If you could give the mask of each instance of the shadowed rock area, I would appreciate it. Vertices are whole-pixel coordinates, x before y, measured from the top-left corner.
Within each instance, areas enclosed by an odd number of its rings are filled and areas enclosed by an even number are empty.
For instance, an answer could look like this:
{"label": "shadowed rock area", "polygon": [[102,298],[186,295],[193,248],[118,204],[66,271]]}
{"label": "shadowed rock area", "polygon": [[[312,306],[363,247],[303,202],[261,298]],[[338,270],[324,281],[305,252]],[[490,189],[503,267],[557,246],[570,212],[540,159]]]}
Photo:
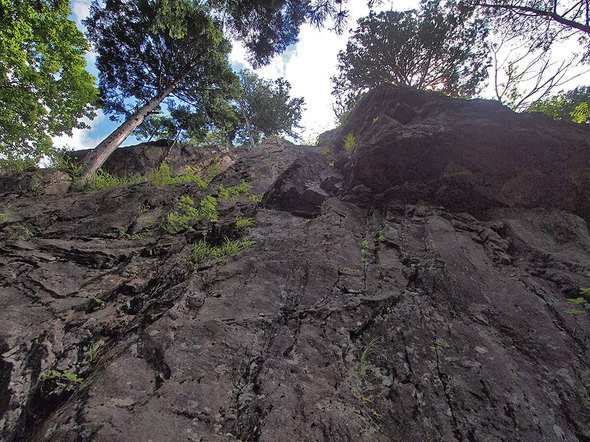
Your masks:
{"label": "shadowed rock area", "polygon": [[[58,182],[49,193],[31,188],[32,172],[0,179],[0,310],[0,436],[1,440],[202,441],[354,440],[399,441],[562,441],[590,441],[590,302],[579,290],[590,286],[590,129],[534,114],[518,115],[490,101],[452,99],[437,94],[387,87],[366,94],[339,130],[323,137],[322,146],[299,146],[273,139],[254,151],[142,145],[118,150],[112,173],[147,172],[166,159],[179,174],[185,165],[204,168],[216,163],[221,171],[205,189],[192,182],[158,187],[148,182],[104,190],[66,193],[62,178],[43,170],[42,182]],[[205,218],[190,221],[190,228],[175,234],[165,229],[168,213],[178,214],[182,196],[189,196],[197,205],[208,196],[217,198],[217,221]],[[226,239],[253,244],[237,253],[191,259],[194,244],[222,247]],[[224,199],[224,189],[249,182],[249,194]],[[241,228],[235,221],[250,218],[254,224]],[[140,161],[143,168],[115,166]]]}

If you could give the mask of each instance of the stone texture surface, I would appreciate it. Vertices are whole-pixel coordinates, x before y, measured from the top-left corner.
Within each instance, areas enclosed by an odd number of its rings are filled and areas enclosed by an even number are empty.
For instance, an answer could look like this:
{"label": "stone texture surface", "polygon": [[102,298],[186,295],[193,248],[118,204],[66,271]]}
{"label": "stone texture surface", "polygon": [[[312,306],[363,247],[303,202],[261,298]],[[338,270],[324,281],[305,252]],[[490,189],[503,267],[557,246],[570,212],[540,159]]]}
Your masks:
{"label": "stone texture surface", "polygon": [[[298,147],[279,142],[251,152],[232,152],[226,170],[204,191],[191,184],[157,187],[145,184],[84,193],[21,193],[2,187],[0,239],[0,437],[5,440],[194,441],[237,440],[422,440],[525,441],[590,440],[590,318],[587,305],[577,306],[587,313],[569,315],[567,299],[577,297],[580,287],[590,287],[590,238],[581,201],[587,201],[589,188],[572,188],[588,179],[580,162],[590,138],[589,130],[546,120],[540,116],[518,116],[487,102],[468,102],[392,89],[363,100],[327,147]],[[218,224],[198,224],[192,233],[170,235],[161,226],[184,194],[198,201],[220,184],[235,185],[243,179],[251,183],[255,194],[266,194],[260,203],[248,199],[220,204]],[[492,136],[473,138],[479,120],[483,131],[497,123],[522,141],[559,132],[569,144],[560,141],[525,158],[537,175],[516,170],[518,143],[508,152]],[[207,260],[195,268],[186,263],[192,244],[200,239],[218,243],[225,235],[253,240],[254,247],[221,261]],[[69,391],[41,378],[48,369],[67,370],[84,380]],[[564,174],[562,183],[546,189],[545,198],[528,186],[545,180],[552,164]],[[253,217],[256,223],[247,231],[236,231],[234,221],[238,217]],[[351,154],[342,149],[344,137],[355,130],[356,146]],[[203,166],[222,154],[213,150],[199,153]],[[501,193],[516,176],[521,184]],[[462,156],[460,151],[477,147],[477,154]],[[377,122],[367,109],[381,109]],[[536,197],[523,200],[514,189]]]}

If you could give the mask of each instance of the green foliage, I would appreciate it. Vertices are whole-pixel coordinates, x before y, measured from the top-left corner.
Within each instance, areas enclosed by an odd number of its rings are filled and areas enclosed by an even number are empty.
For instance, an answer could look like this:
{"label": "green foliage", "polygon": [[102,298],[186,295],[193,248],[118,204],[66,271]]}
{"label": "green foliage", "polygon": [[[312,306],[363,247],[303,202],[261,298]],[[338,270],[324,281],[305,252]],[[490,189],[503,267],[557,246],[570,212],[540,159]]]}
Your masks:
{"label": "green foliage", "polygon": [[375,347],[381,338],[377,337],[370,341],[363,351],[360,357],[360,361],[359,376],[361,379],[365,376],[367,371],[369,367],[367,360],[368,356],[376,352]]}
{"label": "green foliage", "polygon": [[72,177],[78,176],[82,169],[82,166],[74,161],[72,157],[67,150],[63,149],[57,149],[51,157],[51,167],[66,173]]}
{"label": "green foliage", "polygon": [[254,219],[252,218],[238,218],[235,223],[236,228],[239,230],[245,230],[252,226],[254,223]]}
{"label": "green foliage", "polygon": [[187,230],[190,231],[194,231],[192,225],[201,219],[207,217],[212,220],[217,220],[216,206],[217,200],[213,197],[208,196],[200,203],[200,207],[196,208],[193,200],[187,196],[182,196],[178,208],[179,213],[181,214],[169,213],[166,219],[165,230],[172,234],[176,234]]}
{"label": "green foliage", "polygon": [[95,344],[91,345],[88,350],[88,352],[89,362],[92,363],[96,360],[103,346],[100,342]]}
{"label": "green foliage", "polygon": [[[182,196],[179,204],[177,208],[177,213],[172,212],[167,215],[166,222],[164,229],[173,235],[185,231],[194,231],[192,226],[200,220],[206,219],[210,222],[218,222],[217,205],[219,201],[224,200],[236,201],[245,198],[257,200],[262,197],[250,193],[251,185],[243,180],[240,184],[235,186],[226,187],[221,184],[214,189],[218,197],[210,195],[205,196],[199,203],[199,208],[195,207],[194,201],[189,196]],[[246,223],[249,221],[241,221]]]}
{"label": "green foliage", "polygon": [[212,245],[203,240],[201,240],[197,243],[193,245],[191,253],[191,260],[196,264],[209,258],[221,260],[226,256],[232,256],[243,250],[246,250],[252,247],[253,243],[251,240],[244,239],[240,240],[231,240],[225,236],[224,242],[221,247]]}
{"label": "green foliage", "polygon": [[162,162],[159,167],[152,172],[149,177],[149,181],[156,186],[164,186],[168,185],[192,182],[196,183],[203,190],[208,187],[208,182],[202,179],[200,175],[201,173],[201,169],[188,167],[185,173],[177,176],[172,176],[170,168],[165,162]]}
{"label": "green foliage", "polygon": [[48,1],[12,0],[0,0],[0,156],[9,161],[29,160],[36,164],[44,155],[50,155],[53,151],[51,137],[71,132],[72,128],[83,128],[88,126],[78,121],[84,117],[94,117],[92,102],[96,102],[97,92],[94,83],[95,79],[85,70],[86,64],[84,56],[88,49],[88,43],[73,21],[68,19],[71,11],[69,1],[63,0]]}
{"label": "green foliage", "polygon": [[296,137],[295,129],[300,127],[298,123],[301,119],[301,112],[304,102],[304,98],[290,98],[290,84],[282,78],[272,81],[266,80],[244,69],[240,74],[241,96],[237,103],[236,113],[240,123],[236,128],[236,132],[239,142],[246,142],[249,138],[248,129],[255,143],[259,142],[262,136],[285,135]]}
{"label": "green foliage", "polygon": [[10,175],[16,173],[20,173],[29,170],[34,170],[38,164],[38,160],[30,158],[0,158],[0,171],[4,174]]}
{"label": "green foliage", "polygon": [[484,41],[488,29],[479,22],[466,26],[467,16],[459,14],[455,15],[445,10],[438,1],[422,2],[422,9],[402,12],[390,11],[370,15],[358,21],[358,27],[348,42],[346,49],[338,54],[338,75],[332,78],[334,88],[332,93],[336,98],[335,112],[340,115],[351,109],[361,93],[380,84],[404,85],[422,89],[439,90],[454,96],[470,96],[476,93],[482,81],[487,77],[488,57]]}
{"label": "green foliage", "polygon": [[219,198],[222,199],[236,201],[242,198],[248,198],[251,196],[250,192],[251,188],[250,184],[243,180],[242,180],[240,184],[235,186],[229,187],[227,188],[221,184],[216,188]]}
{"label": "green foliage", "polygon": [[[139,0],[109,0],[103,6],[97,2],[92,4],[89,17],[84,22],[97,53],[96,63],[99,70],[99,87],[102,103],[107,113],[113,114],[112,119],[122,117],[129,123],[125,133],[129,134],[151,114],[138,134],[151,139],[154,135],[172,137],[176,140],[186,137],[181,131],[195,132],[203,136],[208,132],[209,126],[228,110],[227,100],[237,95],[237,79],[228,62],[227,56],[231,49],[229,41],[224,38],[220,24],[213,19],[203,7],[193,0],[165,0],[161,1]],[[108,143],[100,148],[109,153],[113,145]],[[164,114],[154,113],[160,106]],[[161,119],[172,118],[171,123]],[[128,118],[132,115],[136,117],[132,120]]]}
{"label": "green foliage", "polygon": [[344,143],[344,148],[347,152],[352,153],[354,150],[356,146],[356,141],[354,136],[352,133],[348,133]]}
{"label": "green foliage", "polygon": [[79,384],[83,382],[83,378],[79,377],[76,373],[71,373],[67,370],[62,371],[50,369],[46,371],[41,374],[40,379],[45,384],[49,383],[54,384],[57,388],[68,391],[73,391]]}
{"label": "green foliage", "polygon": [[326,147],[320,151],[321,154],[325,156],[329,154],[331,151],[329,147]]}
{"label": "green foliage", "polygon": [[138,211],[138,215],[142,215],[148,212],[150,209],[151,208],[149,204],[147,203],[143,203],[139,206]]}
{"label": "green foliage", "polygon": [[85,189],[103,190],[115,187],[135,184],[147,181],[145,177],[140,175],[119,177],[112,175],[100,168],[96,173],[92,174],[85,183]]}
{"label": "green foliage", "polygon": [[345,2],[338,0],[322,0],[311,2],[307,0],[280,0],[271,2],[247,1],[237,1],[233,2],[217,1],[210,2],[216,10],[216,15],[222,15],[232,33],[242,42],[251,55],[250,62],[256,67],[266,64],[271,60],[273,54],[282,52],[291,45],[297,42],[299,27],[307,21],[314,26],[320,27],[328,18],[332,19],[334,28],[340,33],[344,30],[349,14],[345,7]]}
{"label": "green foliage", "polygon": [[5,213],[0,213],[0,223],[2,223],[6,221],[7,220],[9,215]]}
{"label": "green foliage", "polygon": [[527,110],[529,112],[542,112],[549,115],[555,119],[560,120],[568,120],[577,123],[590,124],[590,86],[576,88],[567,92],[562,92],[546,99],[539,100],[531,104]]}
{"label": "green foliage", "polygon": [[[567,299],[567,303],[571,305],[578,305],[583,306],[590,305],[590,288],[580,288],[580,297],[576,298],[571,298]],[[572,308],[564,312],[567,314],[584,314],[589,313],[585,310],[583,310],[576,308]]]}
{"label": "green foliage", "polygon": [[206,167],[205,171],[205,175],[207,182],[211,182],[215,177],[221,173],[221,170],[219,166],[221,160],[220,158],[216,158]]}
{"label": "green foliage", "polygon": [[100,169],[89,177],[85,184],[85,189],[90,189],[101,190],[119,186],[131,185],[144,182],[149,182],[156,186],[164,186],[183,183],[196,183],[200,189],[205,190],[208,186],[208,182],[201,177],[202,172],[199,167],[195,168],[188,167],[184,174],[173,176],[169,166],[164,162],[156,169],[146,175],[138,175],[118,177]]}
{"label": "green foliage", "polygon": [[172,234],[176,234],[187,230],[194,231],[192,225],[202,219],[207,219],[211,222],[218,222],[218,216],[216,208],[218,202],[216,198],[210,195],[205,197],[200,201],[198,209],[195,205],[194,201],[188,196],[182,196],[178,208],[179,214],[169,213],[166,219],[165,230]]}

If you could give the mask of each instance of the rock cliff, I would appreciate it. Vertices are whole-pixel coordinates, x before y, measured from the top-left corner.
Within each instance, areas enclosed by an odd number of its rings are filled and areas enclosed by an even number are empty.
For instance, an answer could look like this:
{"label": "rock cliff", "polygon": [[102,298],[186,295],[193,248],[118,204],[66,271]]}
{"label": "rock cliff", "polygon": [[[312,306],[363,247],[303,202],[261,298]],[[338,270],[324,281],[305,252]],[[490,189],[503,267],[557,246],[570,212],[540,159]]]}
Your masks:
{"label": "rock cliff", "polygon": [[321,146],[297,146],[273,139],[254,151],[221,149],[195,150],[154,144],[121,149],[106,167],[114,174],[148,171],[165,159],[179,174],[186,165],[218,168],[211,183],[189,182],[161,186],[145,183],[86,192],[64,192],[67,186],[58,172],[42,171],[0,178],[0,239],[0,436],[3,440],[204,441],[224,440],[531,441],[590,441],[590,299],[579,292],[590,284],[590,129],[536,114],[518,115],[493,102],[459,99],[385,86],[366,95],[339,129],[323,137]]}

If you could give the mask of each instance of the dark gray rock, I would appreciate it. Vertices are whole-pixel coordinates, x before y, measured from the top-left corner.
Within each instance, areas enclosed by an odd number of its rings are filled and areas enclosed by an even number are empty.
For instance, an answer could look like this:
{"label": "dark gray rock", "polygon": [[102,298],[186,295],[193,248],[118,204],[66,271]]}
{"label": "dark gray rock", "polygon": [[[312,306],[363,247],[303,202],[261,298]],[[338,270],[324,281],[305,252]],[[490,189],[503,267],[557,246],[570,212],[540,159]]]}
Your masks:
{"label": "dark gray rock", "polygon": [[[367,139],[370,133],[363,129],[353,158],[334,144],[326,155],[318,148],[277,145],[238,154],[210,187],[250,182],[256,194],[266,193],[262,204],[250,199],[224,203],[217,224],[201,223],[193,233],[171,235],[160,228],[183,194],[198,201],[210,192],[189,184],[160,187],[143,184],[100,191],[54,195],[5,193],[0,212],[8,215],[0,227],[0,436],[4,440],[103,440],[107,441],[182,440],[438,440],[525,441],[590,439],[590,317],[587,305],[577,305],[585,314],[568,314],[580,287],[590,287],[590,236],[580,210],[553,207],[552,193],[536,207],[504,203],[483,189],[488,165],[468,168],[463,161],[439,166],[440,156],[422,155],[422,170],[436,171],[431,180],[406,172],[406,181],[384,174],[391,165]],[[426,114],[461,112],[468,118],[474,105],[487,125],[503,110],[493,105],[452,100],[439,105],[438,95],[410,95],[403,104],[366,103],[408,126]],[[222,260],[208,259],[195,268],[187,262],[192,244],[200,239],[218,243],[225,236],[253,240],[254,247]],[[49,370],[66,370],[84,380],[62,386],[41,375]],[[235,231],[237,217],[252,217],[256,223],[247,231]],[[364,114],[354,112],[346,124],[361,127]],[[563,137],[588,136],[588,131],[574,126]],[[546,121],[548,133],[568,126]],[[523,117],[506,114],[506,127]],[[438,131],[424,122],[424,134]],[[465,198],[482,207],[471,210]],[[447,131],[451,140],[461,135]]]}
{"label": "dark gray rock", "polygon": [[496,102],[484,100],[459,100],[442,95],[402,88],[383,86],[370,92],[356,105],[334,145],[342,152],[346,137],[351,133],[355,140],[355,148],[346,165],[349,170],[348,188],[353,189],[358,183],[369,187],[377,198],[388,200],[392,198],[405,203],[421,201],[442,205],[454,211],[464,211],[478,217],[484,216],[486,210],[498,207],[544,207],[568,210],[590,221],[590,176],[587,171],[590,160],[590,140],[587,127],[564,121],[554,121],[544,114],[517,114]]}

